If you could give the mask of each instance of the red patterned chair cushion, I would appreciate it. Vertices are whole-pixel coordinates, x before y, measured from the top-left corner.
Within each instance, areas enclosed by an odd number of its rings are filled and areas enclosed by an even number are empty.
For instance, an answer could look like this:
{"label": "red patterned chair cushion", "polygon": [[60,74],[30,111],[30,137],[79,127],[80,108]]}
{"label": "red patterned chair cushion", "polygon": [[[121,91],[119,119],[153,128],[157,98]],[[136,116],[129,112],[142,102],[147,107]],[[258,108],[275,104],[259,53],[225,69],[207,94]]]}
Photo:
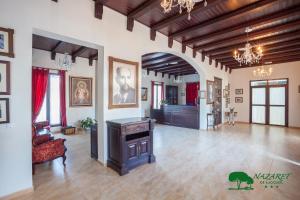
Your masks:
{"label": "red patterned chair cushion", "polygon": [[33,146],[32,153],[32,163],[35,164],[56,159],[56,158],[64,156],[65,151],[65,147],[64,145],[65,139],[57,139],[55,140],[46,142],[36,146]]}
{"label": "red patterned chair cushion", "polygon": [[54,139],[53,138],[50,134],[45,134],[43,135],[38,135],[33,138],[32,142],[33,146],[36,146],[49,141]]}

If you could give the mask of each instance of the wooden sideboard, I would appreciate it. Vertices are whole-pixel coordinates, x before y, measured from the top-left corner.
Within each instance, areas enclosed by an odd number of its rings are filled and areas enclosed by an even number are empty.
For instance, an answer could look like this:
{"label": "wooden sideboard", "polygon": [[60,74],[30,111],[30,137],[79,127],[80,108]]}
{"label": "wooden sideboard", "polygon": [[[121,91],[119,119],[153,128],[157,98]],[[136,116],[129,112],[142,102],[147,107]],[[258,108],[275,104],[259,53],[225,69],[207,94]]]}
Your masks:
{"label": "wooden sideboard", "polygon": [[157,123],[182,127],[195,129],[199,129],[200,127],[200,122],[199,117],[200,119],[199,108],[196,106],[176,105],[166,105],[161,107],[161,109],[151,109],[151,113],[150,114],[153,119],[157,120]]}
{"label": "wooden sideboard", "polygon": [[155,120],[151,120],[150,118],[129,118],[127,119],[123,119],[117,120],[107,121],[108,137],[108,155],[107,166],[115,170],[121,175],[127,174],[129,170],[134,168],[142,164],[155,162],[155,157],[153,154],[153,134],[154,124]]}
{"label": "wooden sideboard", "polygon": [[97,126],[99,125],[95,124],[91,126],[91,135],[90,133],[91,141],[91,157],[97,160],[98,158],[98,130]]}

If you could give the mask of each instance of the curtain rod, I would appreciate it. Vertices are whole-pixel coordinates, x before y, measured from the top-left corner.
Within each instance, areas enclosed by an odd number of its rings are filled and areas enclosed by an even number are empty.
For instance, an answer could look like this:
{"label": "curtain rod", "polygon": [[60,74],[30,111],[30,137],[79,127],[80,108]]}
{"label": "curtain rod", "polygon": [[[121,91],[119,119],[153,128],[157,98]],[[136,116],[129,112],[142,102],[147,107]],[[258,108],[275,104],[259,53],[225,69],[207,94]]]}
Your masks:
{"label": "curtain rod", "polygon": [[53,68],[39,67],[33,66],[32,68],[44,69],[47,70],[45,69],[54,70],[61,71],[59,70],[64,71],[69,71],[65,69],[57,69]]}

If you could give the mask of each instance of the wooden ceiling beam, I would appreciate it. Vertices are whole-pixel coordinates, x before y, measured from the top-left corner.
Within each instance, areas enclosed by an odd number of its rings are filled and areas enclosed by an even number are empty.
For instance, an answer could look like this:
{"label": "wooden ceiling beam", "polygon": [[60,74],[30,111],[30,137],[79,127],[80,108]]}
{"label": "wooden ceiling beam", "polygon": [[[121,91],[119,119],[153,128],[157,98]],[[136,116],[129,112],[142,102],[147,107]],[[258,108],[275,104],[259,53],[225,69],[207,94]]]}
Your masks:
{"label": "wooden ceiling beam", "polygon": [[93,0],[95,1],[94,10],[94,14],[95,18],[99,19],[101,20],[103,16],[103,1],[101,0]]}
{"label": "wooden ceiling beam", "polygon": [[210,42],[203,45],[201,45],[193,48],[197,51],[202,50],[213,47],[218,46],[226,46],[227,43],[231,43],[238,40],[244,40],[246,41],[248,37],[251,40],[255,39],[257,37],[263,37],[265,36],[273,33],[291,29],[292,28],[294,28],[300,25],[300,20],[296,20],[288,23],[275,26],[274,26],[260,30],[249,33],[248,36],[244,33],[239,35],[228,38],[223,38],[214,42]]}
{"label": "wooden ceiling beam", "polygon": [[[248,42],[253,43],[261,44],[262,46],[267,43],[275,42],[283,40],[287,40],[293,38],[299,38],[300,36],[300,30],[296,30],[296,31],[289,32],[273,36],[262,38],[263,39],[251,40]],[[241,42],[243,43],[234,44],[229,46],[227,46],[220,48],[216,48],[205,52],[206,55],[210,55],[220,53],[224,53],[230,51],[234,52],[234,49],[239,48],[241,48],[245,46],[245,42]]]}
{"label": "wooden ceiling beam", "polygon": [[89,66],[92,66],[93,64],[93,60],[97,60],[98,58],[98,51],[97,53],[89,57]]}
{"label": "wooden ceiling beam", "polygon": [[191,32],[196,30],[201,29],[207,26],[211,26],[213,24],[230,18],[256,9],[261,7],[272,3],[279,0],[262,0],[245,6],[235,10],[221,15],[208,20],[192,26],[185,28],[184,28],[169,35],[169,37],[174,38],[185,35]]}
{"label": "wooden ceiling beam", "polygon": [[[263,46],[263,53],[275,51],[285,51],[285,50],[300,44],[300,39],[294,39],[290,40],[273,44],[269,45],[267,45]],[[211,55],[212,59],[220,59],[230,57],[234,56],[233,55],[232,49],[231,51],[224,53]]]}
{"label": "wooden ceiling beam", "polygon": [[160,61],[153,62],[150,64],[145,65],[145,64],[142,65],[144,69],[145,68],[152,67],[162,64],[166,64],[172,62],[179,62],[183,60],[179,57],[174,57],[172,58],[171,58],[163,60],[158,60]]}
{"label": "wooden ceiling beam", "polygon": [[178,68],[188,65],[188,63],[186,62],[180,62],[180,63],[173,65],[169,65],[163,64],[165,65],[150,67],[146,69],[153,70],[161,70],[171,68]]}
{"label": "wooden ceiling beam", "polygon": [[143,15],[149,11],[156,5],[159,3],[159,0],[146,0],[148,1],[144,2],[140,5],[131,11],[130,12],[127,17],[127,29],[128,31],[132,31],[134,26],[134,19],[135,19]]}
{"label": "wooden ceiling beam", "polygon": [[[284,63],[293,62],[300,61],[300,57],[298,58],[285,59],[281,60],[274,61],[273,60],[271,64],[267,64],[267,65],[265,63],[265,66],[271,65]],[[233,70],[242,69],[240,68],[244,68],[257,67],[262,65],[260,64],[254,64],[256,65],[246,66],[239,66],[237,65],[229,66],[227,67]]]}
{"label": "wooden ceiling beam", "polygon": [[72,56],[72,62],[75,63],[76,61],[76,57],[80,56],[81,54],[87,50],[87,47],[81,46],[79,49],[72,53],[71,58]]}
{"label": "wooden ceiling beam", "polygon": [[176,58],[178,57],[171,54],[165,54],[167,55],[160,56],[158,57],[145,60],[142,60],[142,65],[144,66],[158,62],[162,62],[169,59],[176,57]]}
{"label": "wooden ceiling beam", "polygon": [[289,8],[284,10],[283,11],[274,13],[267,16],[263,16],[257,19],[256,19],[246,22],[241,23],[237,25],[231,26],[231,27],[209,33],[204,34],[200,36],[195,37],[185,41],[183,41],[183,46],[185,46],[193,43],[200,42],[219,36],[230,32],[245,28],[250,26],[254,27],[257,26],[264,25],[271,22],[277,21],[279,20],[295,14],[298,14],[300,10],[300,6],[296,6],[298,7]]}
{"label": "wooden ceiling beam", "polygon": [[[300,52],[298,51],[293,54],[291,55],[280,55],[280,54],[276,56],[272,56],[265,58],[264,59],[260,61],[260,65],[261,63],[262,62],[268,62],[272,61],[271,62],[279,60],[291,59],[295,59],[299,58],[300,60]],[[240,64],[236,61],[234,59],[233,61],[225,62],[221,63],[227,66],[231,66],[238,65]]]}
{"label": "wooden ceiling beam", "polygon": [[[155,40],[156,32],[156,31],[168,26],[172,23],[176,23],[175,22],[180,20],[187,19],[188,15],[187,11],[185,9],[182,13],[182,14],[175,13],[175,14],[160,21],[155,23],[150,26],[151,30],[151,40]],[[191,14],[199,12],[202,12],[220,3],[225,0],[208,0],[208,4],[207,7],[204,7],[203,3],[196,4],[192,11],[191,10]]]}
{"label": "wooden ceiling beam", "polygon": [[154,70],[156,71],[165,73],[169,73],[175,71],[190,70],[194,70],[194,68],[188,65],[184,66],[186,67],[176,68],[177,69],[171,68],[163,70]]}
{"label": "wooden ceiling beam", "polygon": [[182,76],[186,75],[197,74],[196,70],[195,72],[189,72],[179,73],[175,73],[169,74],[170,76],[174,75],[172,76]]}
{"label": "wooden ceiling beam", "polygon": [[61,41],[57,42],[55,46],[51,49],[51,59],[54,60],[55,60],[56,56],[56,52],[58,48],[61,44],[64,44],[62,43],[64,42]]}
{"label": "wooden ceiling beam", "polygon": [[[294,45],[296,46],[281,48],[283,49],[277,49],[264,52],[263,59],[268,58],[272,56],[276,56],[279,55],[277,56],[286,55],[291,55],[295,53],[296,52],[300,52],[299,49],[300,51],[300,45]],[[218,61],[223,63],[225,62],[234,60],[233,56],[229,57],[220,59],[218,59]]]}

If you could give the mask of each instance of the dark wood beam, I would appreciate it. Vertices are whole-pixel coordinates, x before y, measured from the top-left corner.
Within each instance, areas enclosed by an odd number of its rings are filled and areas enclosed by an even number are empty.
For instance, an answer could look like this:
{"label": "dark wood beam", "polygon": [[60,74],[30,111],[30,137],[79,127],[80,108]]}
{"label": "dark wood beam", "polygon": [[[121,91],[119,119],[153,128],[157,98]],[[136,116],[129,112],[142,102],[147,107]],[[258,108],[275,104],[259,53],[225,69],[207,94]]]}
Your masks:
{"label": "dark wood beam", "polygon": [[256,19],[246,22],[241,23],[237,25],[231,26],[231,27],[209,33],[204,34],[190,39],[182,42],[184,47],[185,46],[193,43],[205,41],[212,38],[231,32],[248,27],[255,27],[267,24],[287,17],[296,14],[300,11],[300,6],[296,7],[290,8],[283,10],[284,11],[274,13],[267,16],[263,16],[257,19]]}
{"label": "dark wood beam", "polygon": [[[264,58],[263,61],[258,62],[261,64],[261,62],[270,62],[271,60],[271,62],[275,61],[273,62],[280,60],[293,59],[297,59],[299,58],[300,60],[300,52],[296,52],[295,54],[291,55],[280,55]],[[235,66],[239,65],[240,67],[240,65],[237,61],[233,60],[235,61],[225,62],[221,63],[227,66]]]}
{"label": "dark wood beam", "polygon": [[175,71],[191,70],[196,70],[192,67],[187,65],[187,66],[179,68],[174,69],[176,68],[171,68],[163,70],[156,70],[159,72],[169,73]]}
{"label": "dark wood beam", "polygon": [[[263,58],[267,57],[271,55],[277,55],[275,54],[283,55],[295,52],[295,51],[300,52],[300,46],[299,44],[295,44],[295,45],[288,47],[281,48],[270,50],[265,50],[263,54]],[[224,62],[229,61],[234,59],[232,54],[231,56],[229,56],[225,58],[221,58],[217,59],[221,62]]]}
{"label": "dark wood beam", "polygon": [[54,60],[55,60],[56,56],[56,52],[58,48],[58,47],[64,42],[61,41],[57,42],[57,43],[51,50],[51,59]]}
{"label": "dark wood beam", "polygon": [[103,15],[103,1],[101,0],[95,0],[94,11],[95,15],[94,13],[95,18],[100,19],[102,19]]}
{"label": "dark wood beam", "polygon": [[155,6],[159,3],[159,0],[147,0],[137,7],[131,11],[129,13],[127,17],[127,30],[132,31],[133,29],[134,23],[134,19],[135,19],[143,15],[148,12]]}
{"label": "dark wood beam", "polygon": [[194,74],[197,74],[196,70],[195,72],[188,72],[180,73],[168,74],[171,75],[178,77],[176,76],[182,76]]}
{"label": "dark wood beam", "polygon": [[[170,24],[180,20],[187,19],[188,15],[187,11],[185,10],[181,13],[183,14],[178,14],[177,12],[173,15],[166,18],[150,26],[151,30],[151,35],[158,30],[170,25]],[[211,7],[212,7],[225,0],[208,0],[208,6],[206,7],[204,7],[203,3],[196,4],[194,8],[191,13],[191,14],[199,12],[202,12],[210,8]]]}
{"label": "dark wood beam", "polygon": [[193,31],[204,28],[204,27],[213,25],[213,24],[230,18],[236,16],[240,15],[245,13],[259,8],[268,4],[270,4],[279,0],[262,0],[251,4],[247,5],[243,7],[227,13],[221,15],[208,20],[195,25],[191,26],[187,28],[184,28],[180,30],[169,35],[170,36],[173,38],[174,38],[185,35]]}
{"label": "dark wood beam", "polygon": [[146,69],[153,70],[162,70],[172,68],[179,68],[185,66],[189,65],[188,64],[187,62],[182,62],[180,63],[179,63],[175,65],[166,65],[151,67],[150,67]]}
{"label": "dark wood beam", "polygon": [[[264,66],[272,65],[277,64],[292,62],[300,61],[300,57],[298,58],[285,59],[274,61],[273,60],[271,64],[265,64]],[[233,70],[244,68],[255,67],[261,66],[263,64],[254,64],[256,65],[246,66],[240,66],[236,65],[230,66],[229,67]]]}
{"label": "dark wood beam", "polygon": [[172,62],[179,62],[183,60],[179,57],[174,57],[172,58],[171,58],[163,60],[158,60],[154,62],[153,62],[150,64],[144,65],[143,63],[143,68],[152,67],[162,64],[166,64]]}
{"label": "dark wood beam", "polygon": [[[294,39],[300,37],[300,30],[296,30],[296,31],[289,32],[273,36],[263,38],[263,39],[250,40],[249,43],[261,44],[262,46],[267,43],[276,42],[283,40],[288,40],[292,38]],[[243,43],[234,44],[229,46],[227,46],[220,48],[213,49],[206,52],[204,53],[207,55],[209,55],[231,51],[233,52],[235,48],[240,48],[245,46],[245,42],[241,42]]]}
{"label": "dark wood beam", "polygon": [[53,0],[51,1],[58,2],[58,0],[57,0]]}
{"label": "dark wood beam", "polygon": [[82,45],[79,49],[74,52],[73,52],[71,56],[72,56],[72,62],[75,63],[76,61],[76,57],[80,56],[81,54],[87,50],[87,48],[83,46]]}
{"label": "dark wood beam", "polygon": [[92,66],[93,64],[93,60],[97,60],[98,58],[98,53],[95,54],[89,57],[89,66]]}
{"label": "dark wood beam", "polygon": [[177,57],[171,54],[167,54],[165,55],[164,55],[157,57],[149,59],[142,60],[142,65],[144,66],[148,66],[146,65],[152,64],[158,62],[158,63],[166,60],[172,58]]}
{"label": "dark wood beam", "polygon": [[[291,47],[296,45],[300,45],[300,39],[291,39],[293,40],[288,40],[286,41],[264,46],[263,47],[264,55],[266,52],[275,51],[284,51],[285,49],[289,49]],[[212,58],[215,59],[219,59],[231,57],[233,56],[233,52],[231,49],[229,52],[218,54],[211,55]]]}
{"label": "dark wood beam", "polygon": [[238,40],[247,40],[247,38],[252,39],[252,40],[258,37],[262,37],[273,33],[285,30],[290,30],[288,29],[296,27],[300,25],[300,20],[296,20],[288,23],[270,27],[260,30],[249,33],[248,36],[244,33],[239,35],[228,38],[223,38],[214,42],[209,42],[205,44],[195,47],[194,48],[196,51],[205,49],[217,46],[226,46],[227,43],[231,43]]}

